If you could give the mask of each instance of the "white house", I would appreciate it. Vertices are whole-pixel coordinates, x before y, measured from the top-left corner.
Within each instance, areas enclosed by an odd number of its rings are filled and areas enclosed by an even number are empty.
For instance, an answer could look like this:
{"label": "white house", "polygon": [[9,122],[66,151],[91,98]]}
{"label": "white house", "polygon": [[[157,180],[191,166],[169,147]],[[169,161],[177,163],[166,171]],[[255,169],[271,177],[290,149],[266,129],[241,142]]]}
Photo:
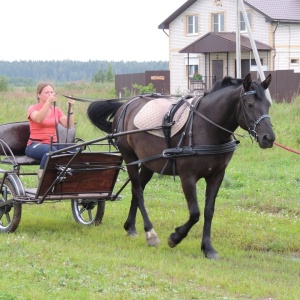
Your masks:
{"label": "white house", "polygon": [[[209,88],[217,79],[222,79],[225,75],[236,77],[236,28],[240,26],[241,62],[241,74],[243,78],[250,71],[256,70],[256,64],[243,17],[241,12],[237,13],[237,0],[188,0],[157,27],[169,34],[169,65],[171,86],[170,87],[171,93],[179,93],[188,89],[192,89],[190,80],[196,72],[202,75],[205,88]],[[243,0],[262,66],[264,71],[287,70],[293,70],[300,73],[300,0]],[[239,26],[237,21],[239,16]]]}

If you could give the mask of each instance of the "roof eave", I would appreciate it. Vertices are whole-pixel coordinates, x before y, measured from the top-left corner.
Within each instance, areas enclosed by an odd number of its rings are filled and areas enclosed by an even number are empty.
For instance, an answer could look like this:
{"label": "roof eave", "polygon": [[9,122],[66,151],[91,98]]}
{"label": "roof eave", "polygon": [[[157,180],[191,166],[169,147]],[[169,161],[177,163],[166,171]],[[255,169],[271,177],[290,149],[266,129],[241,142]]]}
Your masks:
{"label": "roof eave", "polygon": [[198,1],[196,0],[188,0],[166,19],[158,26],[158,29],[169,29],[169,26],[171,22],[175,19],[189,7],[196,2]]}
{"label": "roof eave", "polygon": [[300,20],[295,20],[279,19],[272,19],[268,22],[277,23],[300,23]]}

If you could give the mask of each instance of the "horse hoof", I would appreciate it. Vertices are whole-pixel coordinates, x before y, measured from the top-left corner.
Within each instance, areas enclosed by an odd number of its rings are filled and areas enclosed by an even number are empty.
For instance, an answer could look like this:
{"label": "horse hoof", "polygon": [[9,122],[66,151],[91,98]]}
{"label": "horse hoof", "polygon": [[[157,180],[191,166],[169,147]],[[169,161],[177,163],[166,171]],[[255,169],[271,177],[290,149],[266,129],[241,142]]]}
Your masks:
{"label": "horse hoof", "polygon": [[156,246],[160,244],[160,240],[155,231],[154,230],[154,229],[149,230],[151,231],[146,232],[146,239],[149,247],[150,246]]}
{"label": "horse hoof", "polygon": [[218,254],[219,253],[215,251],[211,251],[211,252],[204,253],[206,258],[213,260],[215,260],[220,258]]}
{"label": "horse hoof", "polygon": [[172,248],[176,247],[177,245],[169,236],[168,243],[169,247]]}
{"label": "horse hoof", "polygon": [[133,230],[127,230],[127,236],[133,237],[137,237],[138,235],[137,231]]}

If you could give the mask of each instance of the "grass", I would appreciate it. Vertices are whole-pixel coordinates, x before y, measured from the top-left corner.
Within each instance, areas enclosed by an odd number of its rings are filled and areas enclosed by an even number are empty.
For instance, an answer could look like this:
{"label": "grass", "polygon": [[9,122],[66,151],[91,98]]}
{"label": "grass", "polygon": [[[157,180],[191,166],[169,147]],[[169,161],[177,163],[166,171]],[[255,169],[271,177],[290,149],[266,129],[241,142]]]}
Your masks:
{"label": "grass", "polygon": [[[292,300],[300,298],[300,216],[299,197],[300,187],[299,156],[276,146],[267,150],[262,150],[248,139],[240,138],[241,142],[229,165],[217,199],[212,231],[213,243],[222,258],[215,261],[207,260],[200,251],[203,218],[194,226],[185,240],[175,248],[170,249],[167,244],[168,237],[176,227],[186,221],[188,212],[178,178],[154,176],[145,192],[146,203],[150,217],[161,240],[161,246],[152,248],[146,246],[141,215],[137,216],[138,238],[128,238],[122,227],[128,213],[130,199],[130,186],[122,192],[123,200],[107,203],[103,222],[100,226],[85,227],[76,223],[73,218],[69,201],[39,205],[23,205],[22,220],[15,234],[0,234],[1,256],[0,299],[152,299],[277,299]],[[300,152],[299,112],[300,98],[291,103],[273,103],[270,113],[278,142]],[[35,101],[34,88],[21,90],[14,90],[0,95],[1,123],[26,120],[26,107]],[[78,125],[77,135],[87,140],[93,139],[101,135],[88,121],[86,115],[87,104],[78,102],[75,108],[75,114]],[[72,86],[58,87],[63,93],[90,98],[110,97],[110,87],[85,86]],[[198,181],[199,205],[203,213],[204,199],[204,181]],[[36,185],[36,178],[22,178],[24,185]],[[127,173],[121,172],[116,188],[120,187],[127,177]],[[62,105],[66,99],[61,98]]]}

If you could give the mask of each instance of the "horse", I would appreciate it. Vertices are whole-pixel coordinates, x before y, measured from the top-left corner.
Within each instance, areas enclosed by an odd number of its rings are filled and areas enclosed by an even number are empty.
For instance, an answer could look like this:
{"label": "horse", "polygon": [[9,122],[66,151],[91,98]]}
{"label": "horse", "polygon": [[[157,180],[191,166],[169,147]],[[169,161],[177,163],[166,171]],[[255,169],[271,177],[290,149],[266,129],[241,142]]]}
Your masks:
{"label": "horse", "polygon": [[[216,259],[220,256],[213,246],[211,240],[211,230],[216,198],[227,167],[239,142],[234,132],[239,126],[248,132],[250,137],[256,140],[262,149],[271,148],[275,139],[269,115],[269,109],[272,100],[266,98],[265,91],[271,83],[271,74],[263,81],[256,80],[252,81],[250,73],[242,79],[235,79],[227,76],[220,82],[216,83],[212,89],[206,92],[203,97],[190,95],[177,99],[185,104],[185,111],[188,110],[188,118],[184,125],[178,132],[168,139],[153,134],[149,128],[142,130],[135,125],[135,118],[145,105],[155,99],[155,95],[140,95],[125,102],[120,99],[92,102],[87,109],[87,115],[94,126],[109,134],[119,150],[126,164],[131,186],[132,199],[127,219],[124,224],[124,228],[129,236],[137,236],[136,217],[138,207],[142,216],[146,240],[149,246],[155,246],[159,244],[160,240],[153,227],[144,204],[144,190],[154,173],[179,176],[189,212],[189,219],[182,225],[177,227],[168,239],[168,245],[172,248],[179,244],[187,235],[192,226],[198,222],[200,217],[200,212],[197,199],[196,184],[200,178],[204,178],[206,182],[203,231],[202,235],[201,250],[208,259]],[[162,129],[171,129],[175,122],[170,120],[166,124],[161,126]],[[161,97],[158,101],[169,101],[168,97]]]}

